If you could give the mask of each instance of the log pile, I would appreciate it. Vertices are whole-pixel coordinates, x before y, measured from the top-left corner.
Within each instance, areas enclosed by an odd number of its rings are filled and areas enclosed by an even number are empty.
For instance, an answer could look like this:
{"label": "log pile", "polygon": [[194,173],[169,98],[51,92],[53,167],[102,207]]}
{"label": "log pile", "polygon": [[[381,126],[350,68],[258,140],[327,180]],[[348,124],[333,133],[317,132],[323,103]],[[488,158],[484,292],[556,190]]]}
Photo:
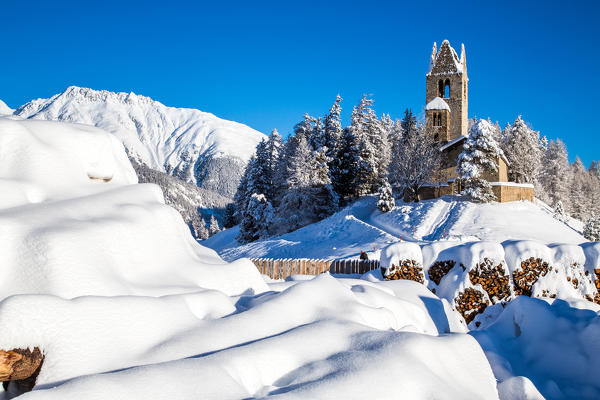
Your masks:
{"label": "log pile", "polygon": [[476,315],[483,312],[489,304],[489,301],[481,291],[471,288],[467,288],[456,297],[455,302],[455,307],[458,312],[460,312],[463,317],[468,324],[474,319]]}
{"label": "log pile", "polygon": [[456,262],[453,260],[446,260],[442,261],[437,261],[429,268],[428,273],[429,279],[439,285],[443,277],[455,266]]}
{"label": "log pile", "polygon": [[520,267],[513,272],[513,279],[515,290],[515,295],[525,295],[530,297],[532,293],[532,288],[539,278],[544,276],[553,269],[548,263],[540,258],[530,257],[530,258],[522,261]]}
{"label": "log pile", "polygon": [[469,278],[472,284],[476,285],[480,284],[487,293],[493,304],[503,301],[508,301],[511,297],[511,292],[509,280],[509,276],[503,263],[496,264],[495,266],[493,261],[486,257],[469,272]]}
{"label": "log pile", "polygon": [[35,347],[32,352],[30,349],[14,349],[8,351],[0,350],[0,381],[2,381],[4,389],[8,390],[12,393],[16,393],[21,394],[32,390],[35,385],[36,380],[43,364],[44,356],[38,347]]}
{"label": "log pile", "polygon": [[596,304],[600,304],[600,269],[595,269],[595,284],[597,291],[597,292],[593,300]]}
{"label": "log pile", "polygon": [[411,280],[424,284],[424,278],[423,269],[418,261],[412,260],[403,260],[399,266],[392,264],[388,272],[386,279],[391,280]]}

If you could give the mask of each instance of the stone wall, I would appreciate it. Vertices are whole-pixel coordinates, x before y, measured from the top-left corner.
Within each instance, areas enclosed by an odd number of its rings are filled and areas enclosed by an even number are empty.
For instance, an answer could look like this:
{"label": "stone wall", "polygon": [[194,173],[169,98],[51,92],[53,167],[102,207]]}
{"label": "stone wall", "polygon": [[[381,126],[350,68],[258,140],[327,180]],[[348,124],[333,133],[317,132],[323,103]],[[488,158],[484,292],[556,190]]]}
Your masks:
{"label": "stone wall", "polygon": [[524,200],[528,201],[533,202],[534,198],[534,191],[533,187],[514,184],[508,183],[503,185],[499,185],[492,183],[492,189],[494,194],[499,202],[506,202]]}

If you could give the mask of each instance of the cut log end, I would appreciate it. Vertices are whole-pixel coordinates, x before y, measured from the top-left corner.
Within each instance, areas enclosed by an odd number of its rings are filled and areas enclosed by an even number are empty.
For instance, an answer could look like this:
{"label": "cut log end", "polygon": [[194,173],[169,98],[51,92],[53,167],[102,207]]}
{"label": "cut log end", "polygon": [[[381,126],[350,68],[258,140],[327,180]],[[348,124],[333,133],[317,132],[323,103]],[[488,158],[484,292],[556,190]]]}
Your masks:
{"label": "cut log end", "polygon": [[44,358],[42,353],[38,347],[35,347],[32,352],[30,349],[15,349],[7,351],[3,350],[0,350],[0,381],[4,382],[9,381],[16,381],[26,379],[38,374]]}

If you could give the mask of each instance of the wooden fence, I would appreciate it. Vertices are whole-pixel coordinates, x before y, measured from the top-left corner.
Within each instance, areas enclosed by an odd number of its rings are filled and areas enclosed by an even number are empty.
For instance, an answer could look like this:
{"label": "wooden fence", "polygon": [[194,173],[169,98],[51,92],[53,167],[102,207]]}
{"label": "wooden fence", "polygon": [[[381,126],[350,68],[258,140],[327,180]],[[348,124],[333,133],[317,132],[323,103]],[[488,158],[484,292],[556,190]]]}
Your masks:
{"label": "wooden fence", "polygon": [[251,259],[261,274],[267,275],[273,279],[284,279],[289,276],[294,275],[317,275],[325,272],[329,272],[333,274],[362,274],[375,269],[379,268],[379,260],[329,260],[307,259],[272,259],[256,258],[258,259]]}

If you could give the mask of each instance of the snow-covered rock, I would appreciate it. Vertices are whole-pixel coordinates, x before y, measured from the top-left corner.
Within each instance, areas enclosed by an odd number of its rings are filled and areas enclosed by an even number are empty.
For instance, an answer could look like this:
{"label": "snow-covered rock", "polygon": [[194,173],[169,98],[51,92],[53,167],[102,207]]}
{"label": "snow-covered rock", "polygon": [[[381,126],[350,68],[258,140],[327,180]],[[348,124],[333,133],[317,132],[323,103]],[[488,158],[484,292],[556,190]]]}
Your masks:
{"label": "snow-covered rock", "polygon": [[193,109],[167,107],[150,98],[132,93],[115,93],[71,86],[63,92],[48,99],[34,100],[16,109],[15,115],[25,118],[74,122],[96,126],[115,134],[124,144],[129,154],[150,167],[232,198],[245,164],[265,135],[242,124],[221,119],[212,114]]}

